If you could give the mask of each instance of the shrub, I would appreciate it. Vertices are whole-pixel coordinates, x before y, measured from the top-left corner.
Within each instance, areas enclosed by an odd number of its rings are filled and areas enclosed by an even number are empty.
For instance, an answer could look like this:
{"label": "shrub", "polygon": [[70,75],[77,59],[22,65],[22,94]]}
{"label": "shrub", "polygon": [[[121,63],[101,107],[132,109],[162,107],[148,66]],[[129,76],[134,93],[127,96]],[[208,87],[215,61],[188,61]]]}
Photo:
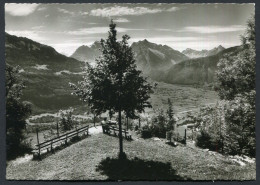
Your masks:
{"label": "shrub", "polygon": [[142,127],[141,133],[141,137],[145,139],[153,137],[152,136],[152,132],[148,125],[146,125]]}
{"label": "shrub", "polygon": [[5,85],[6,89],[6,126],[6,133],[7,155],[8,160],[24,154],[26,152],[31,150],[29,145],[24,142],[25,137],[24,134],[24,130],[26,127],[26,120],[31,113],[31,104],[28,102],[22,102],[21,99],[22,92],[25,87],[24,82],[21,81],[19,74],[19,70],[20,70],[19,66],[13,67],[7,64],[6,66],[5,73],[6,81]]}
{"label": "shrub", "polygon": [[141,135],[143,138],[156,137],[162,138],[166,138],[166,134],[167,128],[166,129],[167,123],[167,121],[166,116],[163,111],[164,110],[159,110],[156,114],[155,112],[155,116],[153,116],[152,121],[150,125],[146,125],[142,127]]}
{"label": "shrub", "polygon": [[60,116],[59,123],[60,126],[63,131],[67,131],[72,129],[77,123],[78,125],[78,123],[73,116],[73,114],[72,116],[74,110],[71,108],[67,109],[69,110],[60,110],[59,113]]}

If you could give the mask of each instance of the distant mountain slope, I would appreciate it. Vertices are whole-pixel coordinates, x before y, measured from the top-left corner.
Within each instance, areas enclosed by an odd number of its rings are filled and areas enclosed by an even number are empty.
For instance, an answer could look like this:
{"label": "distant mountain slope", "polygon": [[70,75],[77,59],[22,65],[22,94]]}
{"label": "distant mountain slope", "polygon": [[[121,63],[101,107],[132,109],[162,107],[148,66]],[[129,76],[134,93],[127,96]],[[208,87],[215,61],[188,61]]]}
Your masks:
{"label": "distant mountain slope", "polygon": [[36,110],[56,110],[73,105],[79,104],[79,100],[77,98],[70,95],[71,91],[68,82],[76,82],[82,78],[80,74],[84,65],[84,63],[72,58],[67,57],[58,53],[54,48],[36,42],[26,38],[18,37],[10,35],[6,33],[5,40],[5,55],[6,63],[14,66],[19,65],[21,68],[21,74],[25,82],[27,87],[24,91],[23,100],[29,101],[32,103]]}
{"label": "distant mountain slope", "polygon": [[174,65],[168,70],[166,74],[161,80],[167,83],[180,84],[197,84],[210,83],[215,81],[216,79],[215,72],[217,68],[217,64],[219,60],[223,57],[224,54],[234,55],[243,49],[239,46],[235,46],[237,47],[232,47],[224,50],[215,55],[204,57],[186,60]]}
{"label": "distant mountain slope", "polygon": [[174,64],[178,63],[184,60],[189,58],[180,52],[173,49],[168,46],[164,45],[159,45],[150,42],[145,39],[146,40],[135,42],[131,45],[131,46],[135,55],[136,60],[138,68],[143,71],[144,74],[156,80],[156,79],[160,78],[163,72]]}
{"label": "distant mountain slope", "polygon": [[202,57],[211,56],[216,54],[224,50],[225,48],[223,46],[219,45],[219,46],[214,48],[210,50],[200,50],[202,51],[195,50],[188,48],[182,51],[182,53],[189,57],[190,58],[198,58]]}
{"label": "distant mountain slope", "polygon": [[[167,69],[173,65],[183,60],[184,60],[189,58],[183,54],[182,53],[171,48],[165,45],[159,45],[150,42],[145,39],[145,40],[137,42],[134,42],[131,46],[135,55],[137,67],[141,70],[143,71],[144,75],[151,77],[153,79],[158,79],[164,72]],[[82,61],[86,61],[92,63],[93,63],[95,58],[100,55],[100,50],[99,52],[100,45],[99,41],[94,43],[94,44],[89,47],[87,46],[81,46],[70,56],[72,57]]]}
{"label": "distant mountain slope", "polygon": [[92,64],[95,63],[95,58],[101,54],[99,53],[101,53],[99,49],[101,48],[101,46],[100,42],[97,41],[93,43],[90,47],[85,45],[81,46],[78,48],[76,50],[71,56],[71,57],[76,59],[80,61],[92,63]]}

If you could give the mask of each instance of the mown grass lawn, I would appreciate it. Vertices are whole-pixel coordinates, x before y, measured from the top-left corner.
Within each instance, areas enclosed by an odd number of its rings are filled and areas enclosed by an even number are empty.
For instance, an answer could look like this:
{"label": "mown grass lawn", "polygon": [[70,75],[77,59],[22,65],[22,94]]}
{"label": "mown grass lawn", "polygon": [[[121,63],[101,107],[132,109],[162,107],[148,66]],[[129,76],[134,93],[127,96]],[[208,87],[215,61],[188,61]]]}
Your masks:
{"label": "mown grass lawn", "polygon": [[222,155],[213,155],[208,152],[195,148],[191,148],[184,146],[173,147],[167,144],[163,141],[155,141],[151,139],[146,140],[140,139],[136,139],[130,142],[124,140],[124,149],[128,157],[124,162],[117,159],[118,147],[118,138],[106,135],[101,133],[89,137],[62,150],[40,161],[29,161],[24,163],[18,164],[11,162],[7,165],[6,174],[6,178],[10,180],[16,179],[39,180],[254,180],[256,175],[255,163],[242,166]]}

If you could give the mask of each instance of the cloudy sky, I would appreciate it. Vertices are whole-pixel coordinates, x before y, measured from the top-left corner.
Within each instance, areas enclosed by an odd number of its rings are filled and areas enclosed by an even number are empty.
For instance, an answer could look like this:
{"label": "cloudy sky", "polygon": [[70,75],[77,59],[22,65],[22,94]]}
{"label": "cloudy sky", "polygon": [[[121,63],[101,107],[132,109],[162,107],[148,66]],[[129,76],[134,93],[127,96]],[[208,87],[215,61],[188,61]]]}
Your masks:
{"label": "cloudy sky", "polygon": [[109,22],[112,18],[117,24],[118,35],[120,38],[123,34],[127,34],[131,36],[130,42],[133,42],[145,39],[158,44],[165,44],[179,51],[189,48],[200,50],[203,49],[211,49],[219,45],[226,47],[236,46],[240,44],[240,35],[244,33],[245,25],[247,20],[254,12],[254,4],[14,4],[10,3],[5,5],[5,29],[7,33],[14,35],[26,37],[41,43],[52,46],[59,52],[69,56],[81,45],[90,45],[95,41],[107,36]]}

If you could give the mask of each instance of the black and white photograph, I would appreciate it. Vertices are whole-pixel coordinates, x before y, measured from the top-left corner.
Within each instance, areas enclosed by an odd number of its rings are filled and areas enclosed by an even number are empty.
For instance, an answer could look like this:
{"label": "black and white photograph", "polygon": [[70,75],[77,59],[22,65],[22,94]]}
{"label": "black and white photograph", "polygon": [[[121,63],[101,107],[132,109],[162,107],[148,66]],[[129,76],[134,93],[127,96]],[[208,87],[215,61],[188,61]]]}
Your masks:
{"label": "black and white photograph", "polygon": [[6,154],[6,180],[93,181],[241,181],[256,180],[256,96],[255,3],[249,3],[74,3],[5,3],[4,9],[5,29],[5,84]]}

